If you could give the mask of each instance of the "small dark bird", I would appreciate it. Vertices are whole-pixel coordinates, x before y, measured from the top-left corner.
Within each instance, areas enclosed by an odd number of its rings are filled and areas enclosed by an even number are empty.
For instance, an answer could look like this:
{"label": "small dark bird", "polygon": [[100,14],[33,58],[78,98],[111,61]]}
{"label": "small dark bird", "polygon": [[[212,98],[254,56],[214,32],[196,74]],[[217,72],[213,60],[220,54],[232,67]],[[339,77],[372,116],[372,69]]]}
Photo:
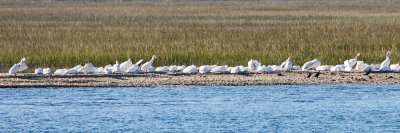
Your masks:
{"label": "small dark bird", "polygon": [[391,79],[395,77],[392,76],[387,76],[387,79]]}
{"label": "small dark bird", "polygon": [[281,73],[277,73],[278,76],[285,76]]}
{"label": "small dark bird", "polygon": [[313,75],[311,74],[313,73],[309,72],[306,78],[309,78]]}
{"label": "small dark bird", "polygon": [[371,73],[371,69],[370,69],[363,75],[369,75]]}
{"label": "small dark bird", "polygon": [[317,77],[318,78],[321,73],[319,70],[314,76],[315,77]]}

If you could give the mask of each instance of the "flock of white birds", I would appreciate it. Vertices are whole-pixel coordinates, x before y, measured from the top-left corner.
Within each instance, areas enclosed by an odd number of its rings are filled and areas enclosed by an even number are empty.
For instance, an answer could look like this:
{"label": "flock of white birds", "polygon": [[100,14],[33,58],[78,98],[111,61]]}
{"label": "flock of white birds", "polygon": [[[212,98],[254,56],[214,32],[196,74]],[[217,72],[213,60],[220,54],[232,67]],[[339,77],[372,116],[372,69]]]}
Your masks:
{"label": "flock of white birds", "polygon": [[[246,66],[241,65],[232,67],[225,65],[217,66],[219,65],[203,65],[198,67],[194,65],[186,66],[177,66],[175,65],[171,66],[153,67],[153,63],[157,58],[154,54],[148,62],[142,63],[145,61],[142,59],[134,63],[130,59],[120,64],[117,60],[114,65],[107,65],[104,67],[96,67],[87,60],[84,65],[78,65],[72,68],[68,69],[57,69],[53,74],[51,68],[41,68],[35,69],[35,74],[40,75],[45,75],[54,74],[58,75],[79,74],[100,74],[143,73],[157,72],[164,73],[181,73],[194,74],[198,73],[202,74],[211,73],[230,73],[234,74],[243,73],[268,73],[286,71],[304,71],[315,70],[320,71],[343,72],[351,72],[355,71],[372,72],[370,71],[387,72],[393,71],[397,72],[400,71],[400,64],[394,64],[390,65],[390,57],[391,53],[389,50],[386,54],[386,59],[380,64],[365,64],[364,61],[356,61],[360,54],[359,52],[354,58],[344,61],[344,64],[334,65],[321,65],[321,62],[316,59],[307,62],[301,67],[297,65],[293,65],[290,57],[280,65],[270,65],[266,66],[261,64],[259,61],[251,59]],[[14,75],[27,69],[26,59],[24,58],[18,63],[13,65],[10,69],[8,75]]]}

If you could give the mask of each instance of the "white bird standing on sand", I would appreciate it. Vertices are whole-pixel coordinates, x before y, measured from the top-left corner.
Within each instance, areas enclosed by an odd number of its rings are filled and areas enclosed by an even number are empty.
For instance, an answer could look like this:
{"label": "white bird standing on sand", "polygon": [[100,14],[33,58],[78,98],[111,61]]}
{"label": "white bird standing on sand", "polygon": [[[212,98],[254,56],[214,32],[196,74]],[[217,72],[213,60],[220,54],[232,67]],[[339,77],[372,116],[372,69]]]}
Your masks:
{"label": "white bird standing on sand", "polygon": [[20,62],[18,64],[14,64],[10,69],[8,74],[11,75],[16,75],[17,72],[20,72],[25,70],[29,67],[26,65],[26,59],[24,58],[22,58]]}
{"label": "white bird standing on sand", "polygon": [[387,51],[386,55],[386,59],[382,62],[379,68],[379,71],[390,71],[390,65],[389,67],[390,63],[390,58],[391,52],[389,51]]}
{"label": "white bird standing on sand", "polygon": [[317,69],[316,68],[321,65],[320,61],[319,61],[316,59],[309,61],[305,63],[302,67],[303,72],[305,70]]}
{"label": "white bird standing on sand", "polygon": [[258,70],[256,69],[261,66],[261,63],[259,61],[251,59],[248,63],[248,68],[250,72],[254,72]]}
{"label": "white bird standing on sand", "polygon": [[152,65],[154,61],[155,61],[157,57],[154,55],[153,55],[150,61],[149,61],[145,63],[141,66],[141,70],[143,70],[145,72],[151,72]]}
{"label": "white bird standing on sand", "polygon": [[290,71],[293,65],[293,64],[290,57],[286,60],[286,61],[282,63],[280,67],[285,71]]}
{"label": "white bird standing on sand", "polygon": [[354,67],[352,66],[356,65],[357,61],[357,59],[360,55],[360,53],[357,53],[355,57],[352,59],[346,60],[344,61],[344,65],[347,67]]}

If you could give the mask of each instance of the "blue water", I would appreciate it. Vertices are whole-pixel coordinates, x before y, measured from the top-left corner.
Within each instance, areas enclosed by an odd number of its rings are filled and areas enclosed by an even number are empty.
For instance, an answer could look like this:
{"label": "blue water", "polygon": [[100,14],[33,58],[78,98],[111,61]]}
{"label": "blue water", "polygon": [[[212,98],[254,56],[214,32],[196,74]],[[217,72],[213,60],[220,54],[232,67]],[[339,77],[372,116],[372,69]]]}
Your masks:
{"label": "blue water", "polygon": [[0,89],[0,132],[40,132],[52,131],[61,132],[187,132],[400,132],[400,85],[319,85],[317,86],[253,86],[231,87],[150,87],[128,88],[41,88],[19,89]]}

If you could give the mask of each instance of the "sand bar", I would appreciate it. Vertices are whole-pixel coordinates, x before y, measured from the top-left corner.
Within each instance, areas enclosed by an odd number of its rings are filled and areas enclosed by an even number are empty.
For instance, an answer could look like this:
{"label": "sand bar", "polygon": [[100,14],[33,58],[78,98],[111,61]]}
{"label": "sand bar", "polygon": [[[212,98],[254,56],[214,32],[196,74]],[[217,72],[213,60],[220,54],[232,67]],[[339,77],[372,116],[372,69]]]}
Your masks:
{"label": "sand bar", "polygon": [[309,72],[282,72],[280,76],[276,73],[262,74],[195,74],[191,75],[181,74],[124,74],[102,75],[63,75],[39,76],[31,74],[27,74],[15,76],[8,76],[5,74],[0,74],[0,88],[17,88],[40,87],[115,87],[122,86],[127,87],[150,86],[229,86],[252,85],[298,85],[321,84],[400,84],[400,73],[372,73],[369,75],[364,75],[364,73],[340,73],[322,72],[318,78],[314,77],[315,71],[310,78],[306,78]]}

